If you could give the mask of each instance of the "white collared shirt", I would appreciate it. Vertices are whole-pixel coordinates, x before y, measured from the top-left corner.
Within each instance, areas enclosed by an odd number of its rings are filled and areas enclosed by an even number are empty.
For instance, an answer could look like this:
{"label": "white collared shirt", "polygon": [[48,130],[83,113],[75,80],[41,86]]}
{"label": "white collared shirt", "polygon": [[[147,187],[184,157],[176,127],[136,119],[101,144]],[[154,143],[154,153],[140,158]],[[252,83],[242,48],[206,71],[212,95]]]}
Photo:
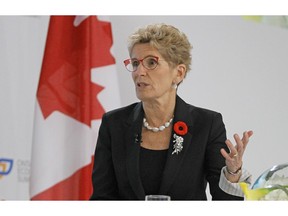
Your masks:
{"label": "white collared shirt", "polygon": [[247,170],[243,169],[242,170],[241,176],[238,182],[236,183],[231,183],[226,177],[224,171],[225,173],[226,166],[222,168],[220,177],[219,186],[223,191],[229,194],[236,196],[244,197],[244,194],[240,187],[239,182],[244,182],[248,184],[251,184],[252,178],[252,176]]}

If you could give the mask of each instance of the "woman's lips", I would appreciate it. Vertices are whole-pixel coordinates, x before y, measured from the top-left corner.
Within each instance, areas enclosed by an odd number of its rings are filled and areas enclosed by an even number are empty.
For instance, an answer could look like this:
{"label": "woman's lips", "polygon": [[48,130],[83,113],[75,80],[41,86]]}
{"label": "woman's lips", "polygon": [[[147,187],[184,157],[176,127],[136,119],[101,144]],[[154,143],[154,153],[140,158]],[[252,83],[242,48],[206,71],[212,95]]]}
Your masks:
{"label": "woman's lips", "polygon": [[140,87],[145,87],[149,86],[149,84],[144,82],[137,82],[137,86]]}

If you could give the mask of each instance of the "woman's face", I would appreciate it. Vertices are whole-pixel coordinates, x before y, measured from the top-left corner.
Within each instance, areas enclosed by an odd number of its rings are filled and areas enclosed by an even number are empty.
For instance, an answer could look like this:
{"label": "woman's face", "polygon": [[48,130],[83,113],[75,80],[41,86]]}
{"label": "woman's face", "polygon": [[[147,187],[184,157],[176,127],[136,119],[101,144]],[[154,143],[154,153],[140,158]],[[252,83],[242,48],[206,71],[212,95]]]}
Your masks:
{"label": "woman's face", "polygon": [[175,88],[173,88],[173,84],[177,78],[177,67],[171,68],[158,51],[149,44],[136,44],[133,48],[131,54],[131,59],[136,59],[140,60],[148,56],[154,56],[159,57],[158,65],[155,69],[151,70],[145,68],[141,62],[134,73],[133,71],[132,76],[135,86],[136,92],[137,97],[142,101],[165,100],[169,100],[170,96],[175,96]]}

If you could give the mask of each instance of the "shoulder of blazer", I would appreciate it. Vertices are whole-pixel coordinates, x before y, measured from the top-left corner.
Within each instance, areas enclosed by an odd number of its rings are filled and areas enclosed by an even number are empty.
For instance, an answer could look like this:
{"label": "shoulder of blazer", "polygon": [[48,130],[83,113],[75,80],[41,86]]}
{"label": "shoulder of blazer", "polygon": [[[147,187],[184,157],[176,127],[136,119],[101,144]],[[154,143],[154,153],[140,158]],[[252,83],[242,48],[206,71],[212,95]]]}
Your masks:
{"label": "shoulder of blazer", "polygon": [[177,95],[176,106],[176,115],[177,115],[183,119],[184,119],[188,118],[192,116],[197,117],[208,119],[214,118],[216,116],[220,114],[221,115],[220,113],[209,109],[196,106],[190,104],[185,102],[185,101],[178,96]]}
{"label": "shoulder of blazer", "polygon": [[213,117],[216,115],[222,114],[216,111],[212,110],[206,108],[198,107],[193,106],[196,112],[200,114],[200,115],[204,115],[208,116]]}
{"label": "shoulder of blazer", "polygon": [[106,112],[103,116],[103,118],[112,119],[129,119],[132,113],[135,113],[136,110],[141,108],[141,102],[138,102],[131,104],[127,106],[116,109]]}

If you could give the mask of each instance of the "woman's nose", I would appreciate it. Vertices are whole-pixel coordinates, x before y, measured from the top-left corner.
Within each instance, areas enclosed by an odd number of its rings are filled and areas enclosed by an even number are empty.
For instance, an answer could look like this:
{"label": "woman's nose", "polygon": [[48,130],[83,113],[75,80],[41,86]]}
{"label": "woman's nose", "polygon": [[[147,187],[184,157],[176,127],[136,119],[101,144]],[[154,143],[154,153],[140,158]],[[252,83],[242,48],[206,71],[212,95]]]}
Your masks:
{"label": "woman's nose", "polygon": [[141,64],[139,64],[135,72],[133,72],[138,74],[136,75],[142,76],[147,74],[147,69]]}

